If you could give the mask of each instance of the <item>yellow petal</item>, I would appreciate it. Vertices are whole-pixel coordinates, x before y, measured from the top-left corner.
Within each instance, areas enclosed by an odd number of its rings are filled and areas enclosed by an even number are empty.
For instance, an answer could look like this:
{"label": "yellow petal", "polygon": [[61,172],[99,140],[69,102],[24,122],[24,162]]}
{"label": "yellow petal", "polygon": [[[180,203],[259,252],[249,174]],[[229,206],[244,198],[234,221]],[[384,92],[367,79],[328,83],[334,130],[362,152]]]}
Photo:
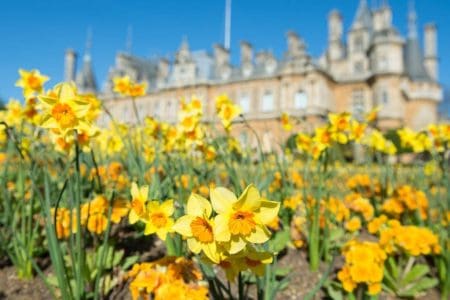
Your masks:
{"label": "yellow petal", "polygon": [[159,231],[156,231],[157,236],[162,240],[165,241],[167,236],[168,231],[164,228],[161,229],[157,230]]}
{"label": "yellow petal", "polygon": [[133,199],[140,198],[139,195],[139,190],[137,184],[134,182],[132,182],[131,189],[131,194]]}
{"label": "yellow petal", "polygon": [[239,252],[245,248],[246,244],[246,242],[239,236],[234,236],[230,241],[230,247],[228,252],[231,254],[235,254]]}
{"label": "yellow petal", "polygon": [[260,222],[266,225],[273,221],[278,214],[280,206],[279,202],[263,200],[262,202],[261,200],[261,206],[259,210],[258,215]]}
{"label": "yellow petal", "polygon": [[186,211],[188,215],[204,217],[202,216],[209,218],[212,212],[212,208],[210,203],[208,200],[201,196],[193,193],[190,196],[187,203]]}
{"label": "yellow petal", "polygon": [[203,245],[202,250],[203,248],[203,251],[208,258],[215,263],[219,263],[220,261],[220,256],[217,250],[217,247],[215,242],[211,243],[208,243]]}
{"label": "yellow petal", "polygon": [[144,235],[149,235],[154,233],[158,230],[157,229],[152,223],[146,223],[146,226],[144,231]]}
{"label": "yellow petal", "polygon": [[128,218],[129,224],[135,224],[139,219],[139,217],[134,210],[130,210],[130,212]]}
{"label": "yellow petal", "polygon": [[164,212],[166,216],[170,216],[174,213],[174,209],[173,200],[171,199],[169,200],[167,200],[162,203],[160,209]]}
{"label": "yellow petal", "polygon": [[216,240],[222,242],[228,242],[230,239],[230,233],[228,225],[228,219],[226,215],[222,214],[223,215],[217,215],[214,220],[214,235]]}
{"label": "yellow petal", "polygon": [[187,238],[187,243],[188,247],[193,253],[198,254],[200,253],[202,249],[202,245],[194,238],[189,238],[188,240]]}
{"label": "yellow petal", "polygon": [[185,237],[192,237],[192,233],[190,225],[193,220],[194,220],[195,216],[190,215],[187,215],[183,216],[178,219],[173,227],[173,230],[181,235]]}
{"label": "yellow petal", "polygon": [[224,213],[231,209],[233,204],[237,201],[237,199],[233,192],[227,189],[222,187],[218,187],[218,188],[211,189],[210,194],[211,201],[213,209],[219,214]]}
{"label": "yellow petal", "polygon": [[268,239],[269,241],[270,234],[269,232],[265,226],[258,225],[254,228],[256,229],[247,237],[246,238],[247,241],[251,243],[260,244],[266,242]]}
{"label": "yellow petal", "polygon": [[255,186],[251,184],[244,190],[244,191],[240,197],[239,196],[239,201],[233,206],[237,209],[240,209],[249,211],[253,211],[257,210],[260,206],[261,198],[259,192]]}

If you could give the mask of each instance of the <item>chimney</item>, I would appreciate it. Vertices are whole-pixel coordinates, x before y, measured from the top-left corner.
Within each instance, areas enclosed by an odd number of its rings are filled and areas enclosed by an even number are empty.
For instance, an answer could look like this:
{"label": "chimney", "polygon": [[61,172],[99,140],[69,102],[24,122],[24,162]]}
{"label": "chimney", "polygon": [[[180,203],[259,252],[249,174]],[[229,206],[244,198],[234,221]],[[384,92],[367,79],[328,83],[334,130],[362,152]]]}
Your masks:
{"label": "chimney", "polygon": [[328,25],[329,43],[328,56],[330,60],[340,60],[343,56],[344,50],[344,46],[342,41],[343,33],[343,22],[342,17],[339,11],[333,10],[330,14],[328,18]]}
{"label": "chimney", "polygon": [[432,79],[438,81],[438,67],[437,44],[437,28],[435,24],[426,24],[424,31],[424,63],[427,70]]}
{"label": "chimney", "polygon": [[77,56],[76,52],[72,49],[67,49],[65,53],[65,64],[64,75],[64,79],[66,82],[75,81],[76,67],[77,60]]}
{"label": "chimney", "polygon": [[333,10],[329,15],[328,21],[329,41],[330,43],[336,41],[340,41],[342,40],[343,30],[343,26],[342,17],[339,11],[335,10]]}
{"label": "chimney", "polygon": [[214,52],[215,62],[216,66],[220,67],[223,66],[228,66],[230,58],[229,51],[222,46],[222,45],[217,44],[215,45],[214,46]]}
{"label": "chimney", "polygon": [[240,43],[241,55],[241,65],[252,63],[253,59],[253,49],[251,44],[245,41],[243,41]]}

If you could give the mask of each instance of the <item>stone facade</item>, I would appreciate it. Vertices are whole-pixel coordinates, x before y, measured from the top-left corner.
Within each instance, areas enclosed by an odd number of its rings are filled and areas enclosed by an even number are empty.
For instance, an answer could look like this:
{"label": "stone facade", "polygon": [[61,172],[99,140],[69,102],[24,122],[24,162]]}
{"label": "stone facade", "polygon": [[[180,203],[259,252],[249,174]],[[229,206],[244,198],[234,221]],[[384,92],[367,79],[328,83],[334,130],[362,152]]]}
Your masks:
{"label": "stone facade", "polygon": [[[205,121],[215,122],[214,99],[224,92],[242,107],[244,118],[262,136],[262,143],[282,142],[286,137],[277,121],[282,111],[299,119],[298,129],[309,130],[325,120],[327,113],[349,111],[358,117],[376,106],[381,106],[378,123],[380,127],[386,129],[405,125],[417,130],[421,129],[427,124],[437,121],[437,108],[443,97],[441,87],[438,82],[437,27],[431,24],[425,26],[423,51],[419,43],[416,25],[416,14],[412,8],[409,13],[408,36],[403,38],[392,24],[392,10],[386,3],[375,9],[369,8],[365,0],[361,0],[353,22],[345,36],[342,18],[338,11],[332,11],[328,18],[329,39],[326,53],[314,59],[308,54],[304,40],[294,32],[287,32],[287,50],[282,58],[276,58],[272,53],[265,51],[254,53],[252,45],[243,41],[240,46],[240,65],[231,65],[229,51],[220,45],[214,45],[213,54],[203,51],[190,51],[187,40],[183,40],[172,64],[168,59],[147,60],[124,53],[117,54],[116,63],[110,70],[106,85],[100,96],[108,110],[120,121],[135,122],[130,99],[120,98],[112,93],[112,77],[129,75],[133,80],[149,82],[148,94],[136,101],[141,116],[149,115],[168,122],[176,122],[180,98],[190,99],[193,94],[203,101]],[[245,124],[237,124],[234,131],[241,139],[255,141]],[[65,62],[73,62],[75,55],[71,50]],[[66,75],[73,73],[73,66],[67,65]],[[104,125],[108,123],[106,115],[99,122]],[[82,72],[89,68],[85,61]],[[84,86],[93,87],[84,81],[80,74]]]}

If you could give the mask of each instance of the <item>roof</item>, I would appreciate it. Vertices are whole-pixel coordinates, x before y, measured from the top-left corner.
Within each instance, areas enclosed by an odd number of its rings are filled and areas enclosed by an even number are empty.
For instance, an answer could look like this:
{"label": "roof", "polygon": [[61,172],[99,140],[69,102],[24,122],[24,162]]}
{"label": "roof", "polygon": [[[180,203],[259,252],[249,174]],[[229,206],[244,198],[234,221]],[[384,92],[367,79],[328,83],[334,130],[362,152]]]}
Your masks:
{"label": "roof", "polygon": [[408,38],[405,47],[404,56],[404,60],[406,73],[412,80],[417,81],[432,81],[426,70],[423,63],[423,55],[418,40],[415,38]]}

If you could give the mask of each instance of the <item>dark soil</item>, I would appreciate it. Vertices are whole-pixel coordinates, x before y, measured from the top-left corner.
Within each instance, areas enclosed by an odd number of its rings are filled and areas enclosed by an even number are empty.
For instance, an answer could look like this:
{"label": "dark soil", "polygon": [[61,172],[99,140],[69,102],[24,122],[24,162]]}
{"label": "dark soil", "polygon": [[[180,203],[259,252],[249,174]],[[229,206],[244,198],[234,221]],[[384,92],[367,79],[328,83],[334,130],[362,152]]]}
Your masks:
{"label": "dark soil", "polygon": [[51,294],[42,280],[38,276],[30,280],[22,280],[17,277],[16,270],[13,266],[6,266],[0,269],[0,300],[31,300],[29,299],[37,300],[52,299]]}

